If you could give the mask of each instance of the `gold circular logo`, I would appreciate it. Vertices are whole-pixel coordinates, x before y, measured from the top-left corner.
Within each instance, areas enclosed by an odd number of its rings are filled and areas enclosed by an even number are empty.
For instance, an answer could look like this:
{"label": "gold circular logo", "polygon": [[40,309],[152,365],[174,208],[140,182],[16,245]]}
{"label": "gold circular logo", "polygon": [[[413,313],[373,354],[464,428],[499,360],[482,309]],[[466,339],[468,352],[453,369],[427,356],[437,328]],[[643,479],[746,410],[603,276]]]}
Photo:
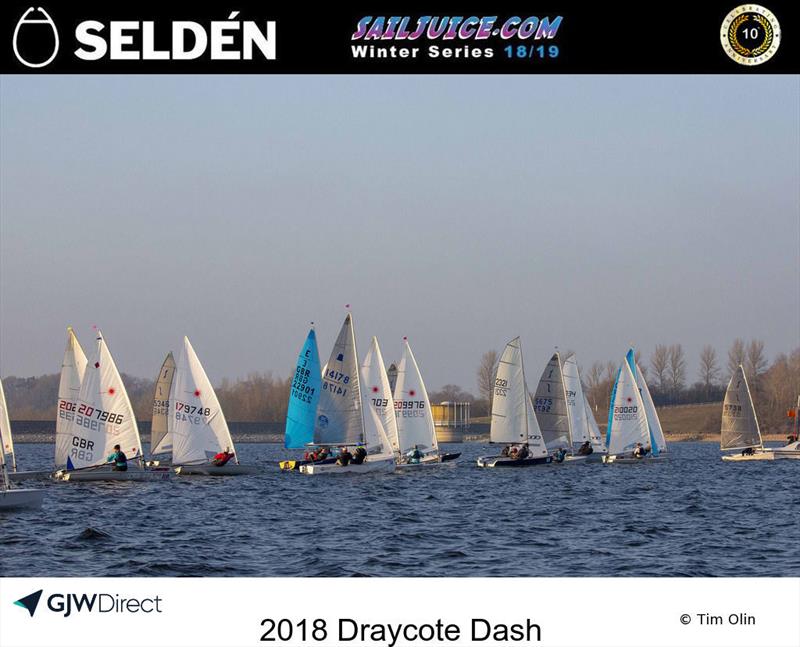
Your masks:
{"label": "gold circular logo", "polygon": [[722,24],[720,35],[721,43],[725,52],[731,59],[740,64],[751,66],[762,64],[771,58],[779,47],[781,36],[780,25],[775,15],[763,6],[752,4],[738,6],[727,15]]}

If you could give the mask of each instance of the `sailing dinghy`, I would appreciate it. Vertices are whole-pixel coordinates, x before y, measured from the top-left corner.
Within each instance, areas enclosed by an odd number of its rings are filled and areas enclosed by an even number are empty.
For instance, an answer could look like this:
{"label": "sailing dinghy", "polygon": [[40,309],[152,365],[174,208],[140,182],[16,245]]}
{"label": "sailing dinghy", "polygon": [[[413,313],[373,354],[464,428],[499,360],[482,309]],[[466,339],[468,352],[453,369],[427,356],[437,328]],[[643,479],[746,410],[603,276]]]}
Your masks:
{"label": "sailing dinghy", "polygon": [[[134,413],[126,390],[111,354],[100,331],[98,331],[96,348],[89,363],[85,367],[74,409],[65,408],[65,424],[57,441],[57,461],[64,459],[67,467],[56,472],[54,478],[65,481],[119,481],[167,480],[170,476],[169,470],[144,468],[142,457],[142,445]],[[128,458],[128,467],[126,471],[113,470],[107,459],[114,450],[114,445],[119,445]],[[72,358],[78,357],[78,353],[72,352]],[[71,400],[62,400],[69,404]]]}
{"label": "sailing dinghy", "polygon": [[396,407],[382,355],[377,338],[373,336],[371,345],[362,363],[360,377],[367,400],[381,421],[395,461],[399,463],[401,455]]}
{"label": "sailing dinghy", "polygon": [[557,454],[553,460],[557,463],[573,463],[586,460],[589,455],[575,455],[573,447],[572,424],[567,400],[567,396],[560,355],[557,351],[553,355],[543,371],[534,396],[534,410],[541,433],[549,452],[556,452],[563,449],[565,453],[560,459]]}
{"label": "sailing dinghy", "polygon": [[351,461],[346,466],[338,462],[308,463],[300,466],[300,472],[310,475],[360,473],[394,471],[395,461],[382,421],[362,391],[352,315],[348,313],[344,321],[322,376],[322,389],[316,413],[313,443],[320,447],[364,448],[367,454],[363,461],[357,464]]}
{"label": "sailing dinghy", "polygon": [[42,490],[12,487],[9,477],[7,461],[7,455],[13,456],[13,447],[10,434],[11,430],[9,417],[2,382],[0,380],[0,439],[2,439],[2,447],[0,451],[0,499],[0,510],[4,510],[20,508],[36,508],[41,507],[44,491]]}
{"label": "sailing dinghy", "polygon": [[[173,354],[170,350],[164,361],[155,384],[151,425],[150,448],[150,460],[147,465],[155,466],[167,464],[171,458],[172,446],[172,438],[169,432],[170,392],[175,373],[176,366]],[[154,461],[152,457],[162,456]]]}
{"label": "sailing dinghy", "polygon": [[70,426],[77,411],[81,385],[87,364],[87,358],[72,328],[67,327],[67,341],[60,374],[56,428],[55,453],[54,461],[56,470],[66,469],[69,455],[72,448],[72,435],[70,431]]}
{"label": "sailing dinghy", "polygon": [[[315,331],[312,327],[299,354],[289,394],[284,443],[285,449],[299,449],[306,448],[313,443],[315,418],[322,385],[319,357]],[[301,465],[306,464],[309,460],[286,460],[279,462],[279,467],[285,471],[298,470]]]}
{"label": "sailing dinghy", "polygon": [[407,339],[404,338],[401,360],[397,366],[396,380],[393,394],[399,447],[398,467],[405,469],[436,465],[455,460],[460,454],[443,454],[439,449],[432,412],[427,392],[419,368]]}
{"label": "sailing dinghy", "polygon": [[608,454],[603,457],[603,463],[642,463],[646,458],[634,456],[634,452],[639,445],[646,447],[649,443],[649,427],[642,397],[629,363],[626,358],[618,371],[611,397],[607,433]]}
{"label": "sailing dinghy", "polygon": [[2,384],[0,381],[0,453],[2,453],[6,468],[6,477],[9,482],[17,482],[25,480],[38,479],[45,479],[49,477],[51,470],[21,471],[17,469],[17,463],[8,411]]}
{"label": "sailing dinghy", "polygon": [[[504,445],[504,451],[499,455],[485,456],[477,459],[478,467],[522,467],[551,464],[552,459],[541,433],[525,379],[521,342],[518,336],[507,344],[499,361],[495,379],[490,434],[490,443]],[[519,457],[521,448],[523,457]]]}
{"label": "sailing dinghy", "polygon": [[646,457],[650,460],[659,459],[667,459],[667,446],[663,430],[653,401],[642,370],[635,361],[635,355],[632,347],[626,355],[626,359],[635,377],[643,403],[648,424],[649,436],[649,445],[651,450]]}
{"label": "sailing dinghy", "polygon": [[[214,390],[188,338],[184,337],[183,348],[176,366],[169,399],[171,413],[168,418],[168,431],[172,444],[172,464],[178,475],[236,475],[253,474],[259,471],[255,466],[240,465],[225,417]],[[224,451],[233,453],[233,458],[223,465],[214,465],[214,456]]]}
{"label": "sailing dinghy", "polygon": [[584,394],[577,361],[574,354],[570,354],[563,362],[562,369],[567,406],[570,422],[571,436],[573,447],[573,453],[577,454],[581,447],[587,444],[593,452],[586,456],[586,461],[601,461],[603,455],[607,454],[607,449],[598,427],[593,413]]}
{"label": "sailing dinghy", "polygon": [[721,459],[728,461],[774,460],[775,456],[772,451],[764,448],[763,441],[744,369],[740,364],[736,371],[732,376],[727,387],[723,404],[720,447],[721,451],[740,450],[740,454],[724,454]]}

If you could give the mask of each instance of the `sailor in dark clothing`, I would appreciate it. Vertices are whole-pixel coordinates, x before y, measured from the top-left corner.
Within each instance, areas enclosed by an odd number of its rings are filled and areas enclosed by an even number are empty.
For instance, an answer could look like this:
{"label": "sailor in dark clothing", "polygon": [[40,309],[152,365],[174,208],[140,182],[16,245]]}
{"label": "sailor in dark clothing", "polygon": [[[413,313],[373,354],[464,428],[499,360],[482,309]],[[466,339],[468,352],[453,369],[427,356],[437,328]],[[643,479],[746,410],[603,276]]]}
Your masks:
{"label": "sailor in dark clothing", "polygon": [[113,463],[113,471],[127,471],[127,457],[121,450],[120,445],[114,445],[114,452],[106,458],[108,463]]}
{"label": "sailor in dark clothing", "polygon": [[557,463],[561,463],[565,460],[567,453],[565,449],[562,447],[555,451],[553,458]]}
{"label": "sailor in dark clothing", "polygon": [[337,465],[342,466],[347,466],[352,460],[353,456],[345,446],[340,452],[339,456],[337,460]]}
{"label": "sailor in dark clothing", "polygon": [[506,457],[510,456],[509,455],[509,446],[507,445],[503,447],[503,448],[501,451],[501,456]]}
{"label": "sailor in dark clothing", "polygon": [[516,456],[517,460],[523,460],[529,456],[529,450],[527,444],[522,444],[519,449]]}
{"label": "sailor in dark clothing", "polygon": [[581,446],[578,451],[578,455],[589,455],[593,453],[593,449],[589,441],[585,441]]}
{"label": "sailor in dark clothing", "polygon": [[743,449],[741,453],[742,456],[750,456],[755,454],[755,451],[753,447],[748,447],[744,449]]}
{"label": "sailor in dark clothing", "polygon": [[366,458],[367,454],[366,449],[362,446],[356,447],[356,449],[352,458],[352,463],[358,465],[362,464]]}

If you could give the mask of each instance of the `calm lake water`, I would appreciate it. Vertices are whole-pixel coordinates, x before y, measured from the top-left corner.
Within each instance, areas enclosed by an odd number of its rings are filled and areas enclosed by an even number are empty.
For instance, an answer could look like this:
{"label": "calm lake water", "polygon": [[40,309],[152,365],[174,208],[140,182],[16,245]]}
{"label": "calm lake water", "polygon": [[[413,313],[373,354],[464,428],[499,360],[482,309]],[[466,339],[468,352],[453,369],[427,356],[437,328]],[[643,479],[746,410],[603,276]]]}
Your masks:
{"label": "calm lake water", "polygon": [[[625,466],[581,465],[509,470],[477,469],[474,459],[488,450],[480,444],[448,445],[447,450],[464,452],[458,466],[407,474],[319,477],[280,473],[275,462],[295,454],[272,444],[239,444],[241,462],[262,465],[263,475],[230,478],[184,477],[165,483],[42,483],[46,496],[43,510],[0,514],[0,574],[7,576],[500,576],[610,575],[707,576],[800,575],[797,549],[800,544],[800,463],[791,461],[725,464],[713,443],[677,443],[670,446],[672,461],[655,464]],[[52,445],[18,445],[20,469],[46,468],[52,463]]]}

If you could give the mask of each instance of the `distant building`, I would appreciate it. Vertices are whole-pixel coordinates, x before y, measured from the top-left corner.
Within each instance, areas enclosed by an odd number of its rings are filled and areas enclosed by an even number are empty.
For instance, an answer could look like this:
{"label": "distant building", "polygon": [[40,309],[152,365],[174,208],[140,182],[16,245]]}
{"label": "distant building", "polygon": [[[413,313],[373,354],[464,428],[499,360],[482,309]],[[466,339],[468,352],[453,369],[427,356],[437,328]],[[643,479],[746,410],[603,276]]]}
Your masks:
{"label": "distant building", "polygon": [[470,425],[470,402],[444,402],[437,404],[431,404],[431,409],[438,440],[441,442],[460,442],[463,438],[464,434],[468,432]]}
{"label": "distant building", "polygon": [[398,369],[395,363],[392,363],[387,370],[387,375],[389,382],[391,392],[394,393],[395,386],[397,378]]}

